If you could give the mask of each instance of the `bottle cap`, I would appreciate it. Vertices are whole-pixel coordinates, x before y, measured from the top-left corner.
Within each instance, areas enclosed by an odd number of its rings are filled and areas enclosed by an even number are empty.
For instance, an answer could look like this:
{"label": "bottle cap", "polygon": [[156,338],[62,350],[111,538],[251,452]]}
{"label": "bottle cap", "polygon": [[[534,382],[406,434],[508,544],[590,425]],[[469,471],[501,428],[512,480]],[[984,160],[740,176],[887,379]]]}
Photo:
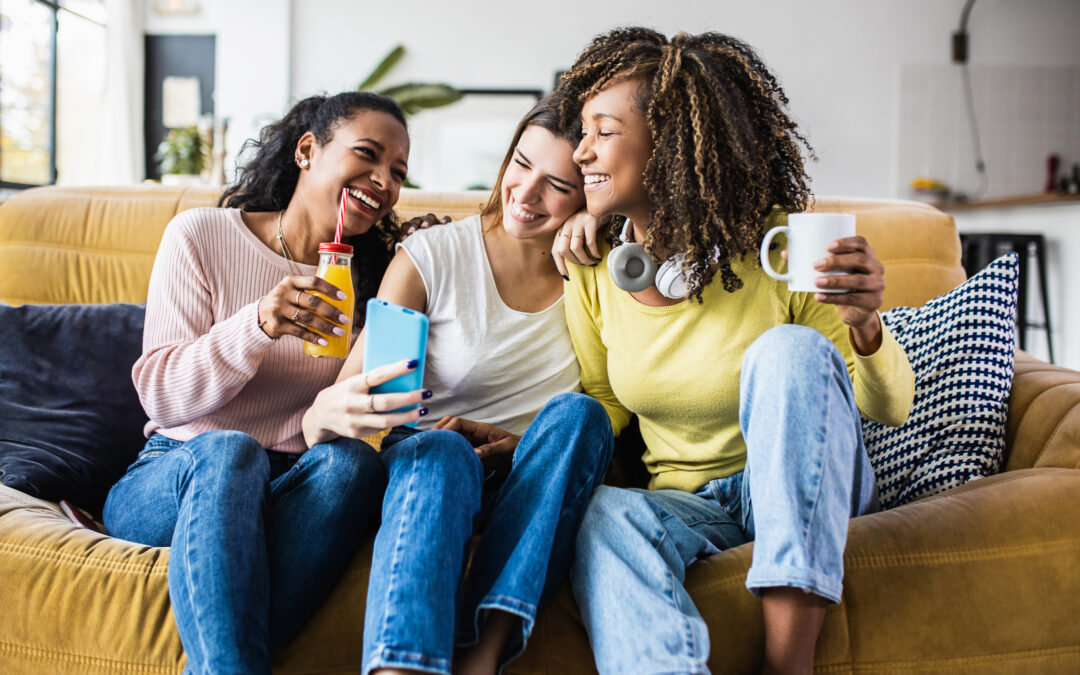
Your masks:
{"label": "bottle cap", "polygon": [[353,246],[346,244],[331,242],[324,242],[319,244],[318,250],[320,253],[351,254],[353,253]]}

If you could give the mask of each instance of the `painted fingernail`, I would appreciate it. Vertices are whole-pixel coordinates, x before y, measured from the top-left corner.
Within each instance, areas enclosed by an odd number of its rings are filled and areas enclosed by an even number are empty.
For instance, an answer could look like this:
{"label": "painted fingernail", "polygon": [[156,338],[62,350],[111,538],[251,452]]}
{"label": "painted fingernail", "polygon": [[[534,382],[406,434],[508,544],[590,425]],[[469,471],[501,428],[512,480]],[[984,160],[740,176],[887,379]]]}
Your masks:
{"label": "painted fingernail", "polygon": [[345,333],[344,329],[343,329],[339,327],[334,327],[332,332],[337,336],[343,336]]}
{"label": "painted fingernail", "polygon": [[340,323],[348,323],[349,319],[347,315],[343,314],[339,314],[338,321]]}
{"label": "painted fingernail", "polygon": [[411,369],[415,369],[418,365],[419,364],[418,360],[415,359],[411,360],[407,363],[407,368]]}
{"label": "painted fingernail", "polygon": [[430,390],[424,390],[422,393],[422,399],[429,399],[433,396],[433,392]]}
{"label": "painted fingernail", "polygon": [[420,408],[418,412],[419,416],[422,417],[428,414],[428,412],[429,412],[427,408]]}
{"label": "painted fingernail", "polygon": [[568,276],[566,275],[561,275],[562,277],[565,281],[569,281],[570,280]]}
{"label": "painted fingernail", "polygon": [[348,297],[346,293],[342,291],[338,290],[340,291],[337,291],[337,298],[340,300],[344,300]]}
{"label": "painted fingernail", "polygon": [[317,341],[319,345],[323,346],[327,346],[328,342],[324,339],[320,337]]}

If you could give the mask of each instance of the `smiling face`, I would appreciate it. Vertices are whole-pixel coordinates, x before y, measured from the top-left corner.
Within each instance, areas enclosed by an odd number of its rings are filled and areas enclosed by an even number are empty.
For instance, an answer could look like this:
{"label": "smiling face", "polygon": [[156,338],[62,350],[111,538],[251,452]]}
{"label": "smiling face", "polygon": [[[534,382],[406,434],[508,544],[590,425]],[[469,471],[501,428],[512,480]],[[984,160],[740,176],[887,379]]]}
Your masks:
{"label": "smiling face", "polygon": [[644,170],[652,154],[652,139],[645,116],[636,103],[642,82],[638,79],[622,79],[606,87],[585,102],[582,111],[582,138],[574,153],[574,159],[584,175],[586,200],[589,213],[596,217],[612,214],[625,216],[638,225],[644,226],[648,223],[651,203],[643,181]]}
{"label": "smiling face", "polygon": [[349,191],[343,224],[343,237],[363,234],[391,210],[398,200],[401,186],[407,174],[410,144],[407,131],[400,121],[381,111],[359,110],[335,127],[331,140],[321,146],[310,132],[303,136],[297,146],[297,160],[308,159],[310,163],[308,170],[302,172],[296,191],[303,191],[306,205],[317,223],[336,223],[342,190],[347,187]]}
{"label": "smiling face", "polygon": [[501,191],[503,226],[510,235],[519,239],[528,239],[551,234],[571,215],[583,206],[582,177],[573,160],[573,145],[557,137],[543,127],[531,125],[524,129],[502,177]]}

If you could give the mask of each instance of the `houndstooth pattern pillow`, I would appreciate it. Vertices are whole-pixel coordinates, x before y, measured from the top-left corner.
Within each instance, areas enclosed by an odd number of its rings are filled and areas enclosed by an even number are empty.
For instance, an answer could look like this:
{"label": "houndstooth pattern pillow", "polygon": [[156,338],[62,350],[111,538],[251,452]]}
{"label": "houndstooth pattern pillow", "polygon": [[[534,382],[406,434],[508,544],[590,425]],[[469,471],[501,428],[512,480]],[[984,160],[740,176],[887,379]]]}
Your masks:
{"label": "houndstooth pattern pillow", "polygon": [[1006,403],[1013,377],[1017,291],[1017,255],[1012,253],[999,258],[957,288],[917,308],[901,307],[882,312],[883,320],[907,354],[915,375],[914,402],[907,422],[898,428],[862,419],[865,444],[876,475],[881,508],[891,508],[998,472],[1005,450]]}

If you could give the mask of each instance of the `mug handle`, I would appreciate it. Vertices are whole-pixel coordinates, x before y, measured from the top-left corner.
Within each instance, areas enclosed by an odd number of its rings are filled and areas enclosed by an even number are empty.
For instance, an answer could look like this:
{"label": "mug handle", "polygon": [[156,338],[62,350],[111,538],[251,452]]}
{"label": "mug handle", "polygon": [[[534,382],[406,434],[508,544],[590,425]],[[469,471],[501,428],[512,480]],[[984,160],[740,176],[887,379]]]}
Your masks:
{"label": "mug handle", "polygon": [[771,266],[768,253],[772,239],[781,232],[786,233],[790,241],[790,227],[785,225],[775,227],[768,231],[761,244],[759,253],[762,266],[765,272],[771,277],[777,280],[790,283],[793,280],[791,274],[783,275],[776,272]]}

